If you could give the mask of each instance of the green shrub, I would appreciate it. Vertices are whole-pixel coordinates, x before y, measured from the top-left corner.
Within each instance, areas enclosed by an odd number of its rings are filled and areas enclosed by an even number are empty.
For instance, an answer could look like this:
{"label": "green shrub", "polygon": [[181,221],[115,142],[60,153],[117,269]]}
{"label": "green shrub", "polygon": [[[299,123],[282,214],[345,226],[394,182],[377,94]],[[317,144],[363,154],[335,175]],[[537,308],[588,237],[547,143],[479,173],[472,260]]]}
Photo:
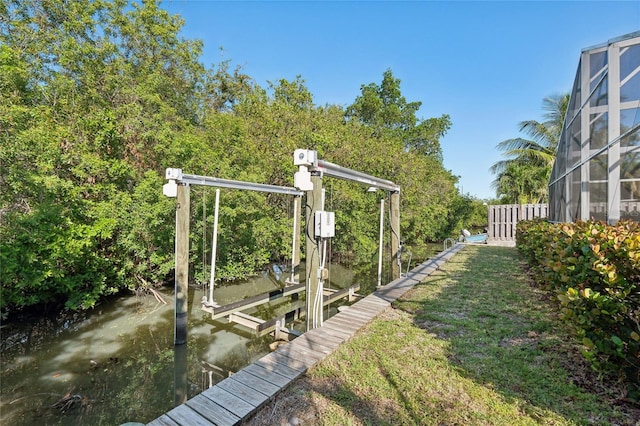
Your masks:
{"label": "green shrub", "polygon": [[571,224],[552,224],[539,220],[520,222],[517,229],[518,248],[531,266],[535,278],[541,286],[556,293],[562,308],[562,317],[572,325],[584,346],[583,354],[598,371],[625,375],[634,389],[638,389],[640,382],[640,226],[637,222],[623,221],[614,226],[599,222],[579,222]]}

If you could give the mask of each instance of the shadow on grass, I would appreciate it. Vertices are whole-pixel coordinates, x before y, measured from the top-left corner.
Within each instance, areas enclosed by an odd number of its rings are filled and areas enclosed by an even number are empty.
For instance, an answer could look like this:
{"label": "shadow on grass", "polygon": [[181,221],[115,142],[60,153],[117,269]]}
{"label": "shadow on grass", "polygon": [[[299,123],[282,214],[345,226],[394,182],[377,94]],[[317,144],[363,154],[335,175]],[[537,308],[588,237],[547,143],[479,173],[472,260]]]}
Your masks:
{"label": "shadow on grass", "polygon": [[[345,425],[350,424],[381,425],[395,425],[399,424],[396,419],[406,415],[406,408],[385,400],[372,400],[364,397],[352,383],[339,377],[312,377],[305,375],[297,380],[285,391],[242,424],[254,426],[325,425]],[[404,396],[391,374],[383,366],[378,365],[381,374],[396,390],[401,400]],[[421,424],[419,413],[411,412],[412,424]]]}
{"label": "shadow on grass", "polygon": [[394,307],[408,313],[416,326],[448,343],[448,360],[459,374],[500,394],[507,402],[517,404],[527,417],[541,421],[549,410],[571,422],[611,424],[635,424],[637,413],[628,407],[608,405],[602,398],[604,389],[600,389],[567,332],[557,320],[557,312],[546,294],[534,288],[520,265],[516,249],[501,247],[468,247],[453,258],[437,272],[395,303]]}

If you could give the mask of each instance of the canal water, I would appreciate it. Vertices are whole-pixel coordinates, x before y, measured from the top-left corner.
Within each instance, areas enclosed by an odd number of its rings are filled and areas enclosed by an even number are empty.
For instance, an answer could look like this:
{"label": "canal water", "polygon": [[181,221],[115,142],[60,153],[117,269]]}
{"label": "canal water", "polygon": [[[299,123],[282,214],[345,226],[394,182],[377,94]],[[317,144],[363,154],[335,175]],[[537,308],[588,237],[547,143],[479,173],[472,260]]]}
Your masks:
{"label": "canal water", "polygon": [[[192,397],[270,352],[274,340],[271,336],[256,337],[253,332],[224,320],[211,320],[210,315],[199,308],[204,291],[193,286],[189,292],[188,344],[174,349],[174,297],[172,287],[160,290],[165,305],[152,296],[129,296],[109,299],[88,313],[1,325],[0,425],[118,425],[128,422],[148,422],[174,407],[185,396]],[[261,275],[240,283],[217,286],[214,293],[215,302],[222,305],[281,288],[287,276],[277,276],[266,272]],[[331,265],[330,287],[337,289],[360,283],[362,295],[374,291],[377,278],[377,268],[367,268],[359,272],[336,265]],[[298,301],[285,297],[253,309],[251,314],[266,320],[279,316],[305,304],[302,296]],[[324,318],[334,315],[342,301],[325,309]],[[302,331],[305,325],[292,323],[287,325]]]}

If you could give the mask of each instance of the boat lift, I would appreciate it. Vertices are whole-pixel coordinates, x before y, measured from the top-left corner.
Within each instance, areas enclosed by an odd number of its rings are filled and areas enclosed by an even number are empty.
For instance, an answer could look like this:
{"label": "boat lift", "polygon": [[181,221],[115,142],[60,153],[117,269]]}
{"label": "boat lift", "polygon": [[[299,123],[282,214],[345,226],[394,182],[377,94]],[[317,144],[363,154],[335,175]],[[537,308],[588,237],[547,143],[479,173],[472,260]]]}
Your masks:
{"label": "boat lift", "polygon": [[[209,293],[209,297],[204,296],[201,302],[203,310],[211,313],[213,317],[218,318],[261,304],[278,297],[282,297],[303,291],[305,286],[295,285],[294,278],[294,272],[299,263],[300,256],[299,249],[299,235],[300,225],[297,219],[300,215],[300,198],[304,193],[294,188],[288,187],[231,180],[212,177],[187,174],[183,173],[182,169],[168,168],[164,176],[169,180],[163,187],[163,195],[177,198],[176,212],[175,269],[175,325],[174,344],[179,345],[186,343],[187,339],[188,272],[189,244],[190,190],[190,185],[199,185],[217,187],[214,226],[214,236],[212,246],[212,266]],[[224,188],[282,194],[294,196],[294,224],[292,250],[292,275],[287,287],[278,291],[255,297],[247,303],[240,304],[233,309],[225,309],[214,302],[213,294],[215,275],[215,262],[217,246],[217,230],[219,203],[219,188]],[[216,308],[224,311],[224,315],[217,315]]]}
{"label": "boat lift", "polygon": [[[323,307],[335,300],[345,297],[354,298],[359,286],[334,292],[323,289],[323,281],[328,278],[326,244],[328,239],[335,235],[334,213],[324,211],[324,191],[322,187],[323,175],[356,182],[374,189],[382,189],[390,192],[391,240],[392,255],[397,260],[392,263],[392,280],[401,276],[400,264],[399,201],[400,187],[392,182],[349,169],[318,159],[316,151],[299,149],[294,152],[294,164],[300,168],[294,175],[295,188],[231,180],[183,173],[181,169],[167,168],[165,176],[168,181],[163,187],[164,196],[177,198],[176,211],[175,262],[175,324],[174,345],[186,344],[187,337],[190,194],[190,185],[200,185],[216,187],[216,200],[211,279],[208,299],[205,295],[201,302],[204,311],[211,313],[213,319],[226,317],[235,322],[249,327],[261,335],[274,329],[276,336],[284,331],[284,318],[267,321],[250,316],[242,311],[276,299],[306,291],[307,299],[306,308],[296,310],[287,314],[297,316],[305,313],[307,321],[307,330],[321,326],[323,321]],[[225,188],[284,194],[294,196],[294,222],[293,231],[291,277],[284,288],[223,306],[217,305],[213,298],[219,198],[219,188]],[[300,284],[294,274],[300,262],[300,235],[301,197],[304,193],[307,198],[305,215],[306,221],[306,281]],[[378,286],[381,280],[384,200],[382,201],[380,220],[380,249],[378,273]]]}

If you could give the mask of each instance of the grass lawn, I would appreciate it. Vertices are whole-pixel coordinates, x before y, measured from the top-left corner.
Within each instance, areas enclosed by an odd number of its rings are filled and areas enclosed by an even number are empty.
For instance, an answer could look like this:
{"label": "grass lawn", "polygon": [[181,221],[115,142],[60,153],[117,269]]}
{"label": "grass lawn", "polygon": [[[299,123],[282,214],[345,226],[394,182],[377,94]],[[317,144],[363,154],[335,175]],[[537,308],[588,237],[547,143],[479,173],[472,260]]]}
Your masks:
{"label": "grass lawn", "polygon": [[250,420],[248,424],[265,425],[529,425],[537,424],[558,425],[594,424],[611,425],[636,425],[640,418],[640,410],[618,401],[625,395],[621,386],[600,383],[582,360],[578,348],[557,317],[554,304],[545,293],[533,287],[523,268],[516,249],[504,247],[467,246],[439,270],[406,294],[389,309],[303,377],[292,384]]}

